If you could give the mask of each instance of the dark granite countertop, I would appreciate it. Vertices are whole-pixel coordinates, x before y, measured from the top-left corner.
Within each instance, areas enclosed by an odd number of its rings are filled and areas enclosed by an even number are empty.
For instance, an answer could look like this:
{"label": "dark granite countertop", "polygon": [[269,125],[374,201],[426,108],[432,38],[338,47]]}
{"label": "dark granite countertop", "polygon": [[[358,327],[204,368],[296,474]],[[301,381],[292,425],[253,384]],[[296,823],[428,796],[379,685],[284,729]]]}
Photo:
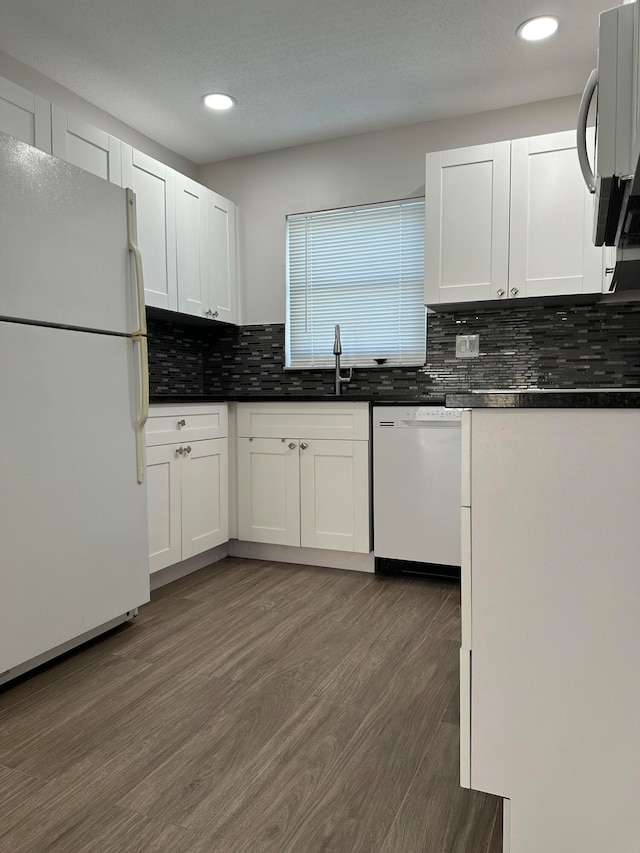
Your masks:
{"label": "dark granite countertop", "polygon": [[514,389],[459,392],[446,395],[446,406],[454,408],[633,408],[640,407],[640,388],[605,388],[578,389]]}
{"label": "dark granite countertop", "polygon": [[189,395],[150,395],[150,401],[151,405],[168,404],[189,404],[235,402],[249,403],[256,402],[364,402],[383,405],[444,405],[445,398],[444,394],[434,395],[425,395],[418,398],[410,399],[382,395],[362,394],[345,394],[341,396],[317,394],[292,394],[256,393],[247,395],[203,395],[199,396]]}

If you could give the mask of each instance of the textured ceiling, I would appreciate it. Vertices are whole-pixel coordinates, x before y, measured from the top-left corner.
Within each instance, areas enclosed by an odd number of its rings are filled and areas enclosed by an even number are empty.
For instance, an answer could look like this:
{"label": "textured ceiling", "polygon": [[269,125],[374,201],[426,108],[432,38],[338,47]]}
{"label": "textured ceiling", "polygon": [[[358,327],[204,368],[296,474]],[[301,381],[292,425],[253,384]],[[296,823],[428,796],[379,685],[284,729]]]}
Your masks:
{"label": "textured ceiling", "polygon": [[[615,4],[608,0],[358,0],[113,0],[0,0],[0,49],[197,164],[325,139],[578,93],[596,61],[598,12]],[[514,37],[518,23],[536,14],[557,14],[562,29],[548,42],[527,45]],[[238,107],[230,113],[216,114],[203,108],[200,97],[210,91],[225,91],[238,99]]]}

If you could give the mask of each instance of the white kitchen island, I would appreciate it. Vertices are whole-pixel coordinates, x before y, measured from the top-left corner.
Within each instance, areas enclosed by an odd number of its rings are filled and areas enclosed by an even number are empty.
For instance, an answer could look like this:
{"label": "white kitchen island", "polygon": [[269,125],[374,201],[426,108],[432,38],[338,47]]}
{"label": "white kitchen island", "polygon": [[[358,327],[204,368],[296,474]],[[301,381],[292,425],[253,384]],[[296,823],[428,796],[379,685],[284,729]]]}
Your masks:
{"label": "white kitchen island", "polygon": [[463,632],[461,655],[461,784],[505,797],[505,852],[524,853],[634,853],[640,849],[640,413],[640,392],[625,393],[533,393],[450,395],[447,405],[473,407],[463,416],[463,559],[462,576]]}

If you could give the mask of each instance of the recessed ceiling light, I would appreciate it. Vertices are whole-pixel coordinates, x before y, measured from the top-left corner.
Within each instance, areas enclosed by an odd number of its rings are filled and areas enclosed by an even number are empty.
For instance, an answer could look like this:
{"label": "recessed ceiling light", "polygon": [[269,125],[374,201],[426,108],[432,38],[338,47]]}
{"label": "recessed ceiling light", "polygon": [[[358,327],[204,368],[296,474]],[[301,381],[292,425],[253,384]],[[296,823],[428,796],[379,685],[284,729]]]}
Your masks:
{"label": "recessed ceiling light", "polygon": [[517,28],[516,33],[519,38],[528,41],[535,41],[544,39],[549,37],[555,33],[559,25],[559,21],[556,17],[550,16],[543,16],[530,19],[524,22]]}
{"label": "recessed ceiling light", "polygon": [[218,93],[214,93],[204,96],[204,102],[207,107],[217,110],[227,110],[236,105],[237,101],[232,97],[226,94]]}

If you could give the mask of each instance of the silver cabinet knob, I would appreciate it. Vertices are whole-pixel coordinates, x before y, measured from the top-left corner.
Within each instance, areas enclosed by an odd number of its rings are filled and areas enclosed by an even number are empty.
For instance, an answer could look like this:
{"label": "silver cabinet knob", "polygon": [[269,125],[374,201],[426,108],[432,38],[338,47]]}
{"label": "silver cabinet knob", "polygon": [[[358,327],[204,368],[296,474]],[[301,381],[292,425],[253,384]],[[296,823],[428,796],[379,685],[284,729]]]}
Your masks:
{"label": "silver cabinet knob", "polygon": [[190,454],[192,449],[190,445],[189,445],[185,448],[185,452],[188,454]]}
{"label": "silver cabinet knob", "polygon": [[296,444],[292,442],[291,441],[288,445],[288,447],[291,451],[292,450],[296,448]]}
{"label": "silver cabinet knob", "polygon": [[210,309],[209,309],[205,312],[205,316],[210,317],[211,317],[211,313],[212,313]]}
{"label": "silver cabinet knob", "polygon": [[519,292],[517,287],[512,287],[510,292],[512,296],[516,296],[518,293]]}
{"label": "silver cabinet knob", "polygon": [[211,312],[211,317],[213,318],[217,318],[218,316],[218,312],[217,310],[213,312]]}
{"label": "silver cabinet knob", "polygon": [[497,296],[501,298],[501,297],[505,295],[505,293],[504,289],[500,288],[497,291]]}
{"label": "silver cabinet knob", "polygon": [[177,422],[177,427],[180,428],[186,426],[186,420],[184,419],[182,419]]}
{"label": "silver cabinet knob", "polygon": [[184,453],[184,449],[181,445],[181,447],[177,448],[176,451],[179,455],[182,455]]}
{"label": "silver cabinet knob", "polygon": [[306,450],[308,448],[308,444],[302,442],[300,446],[300,447],[302,450]]}

